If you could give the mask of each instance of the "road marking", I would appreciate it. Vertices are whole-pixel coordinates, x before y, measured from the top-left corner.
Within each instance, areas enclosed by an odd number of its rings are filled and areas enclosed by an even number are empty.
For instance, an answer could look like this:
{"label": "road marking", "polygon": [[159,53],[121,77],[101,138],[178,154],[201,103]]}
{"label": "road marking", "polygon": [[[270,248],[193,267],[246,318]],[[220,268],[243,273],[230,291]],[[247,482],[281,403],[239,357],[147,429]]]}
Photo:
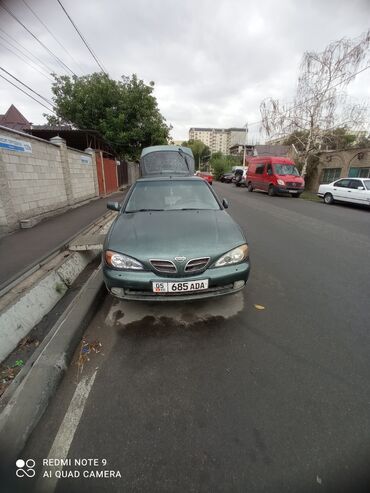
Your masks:
{"label": "road marking", "polygon": [[[84,409],[88,397],[96,376],[97,370],[90,377],[86,376],[79,382],[77,386],[68,408],[48,455],[47,459],[66,459],[73,439]],[[52,493],[55,489],[59,480],[55,475],[56,471],[60,471],[64,468],[62,466],[50,467],[44,466],[37,483],[36,491],[43,493]],[[43,478],[45,470],[52,470],[52,478]]]}

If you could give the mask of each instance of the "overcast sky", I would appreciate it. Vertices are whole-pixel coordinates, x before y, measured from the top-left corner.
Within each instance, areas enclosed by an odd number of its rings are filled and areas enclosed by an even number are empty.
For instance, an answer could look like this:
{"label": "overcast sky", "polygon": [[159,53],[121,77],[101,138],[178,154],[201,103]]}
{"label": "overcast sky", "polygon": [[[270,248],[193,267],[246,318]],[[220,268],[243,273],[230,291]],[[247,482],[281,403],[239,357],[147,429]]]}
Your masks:
{"label": "overcast sky", "polygon": [[[112,78],[135,73],[147,82],[155,80],[155,92],[161,112],[173,127],[172,135],[174,139],[188,139],[188,129],[193,126],[221,127],[242,126],[247,122],[257,122],[260,118],[259,107],[261,100],[267,97],[277,97],[288,102],[293,99],[300,61],[304,51],[322,51],[329,42],[345,37],[357,37],[369,28],[370,12],[370,0],[261,0],[255,1],[237,0],[62,0],[63,4]],[[80,76],[100,69],[83,44],[56,0],[4,0],[16,16],[52,51]],[[14,44],[4,33],[9,35],[23,45],[46,65],[45,70],[63,71],[56,61],[9,15],[0,8],[0,65],[47,98],[51,98],[50,81],[7,49],[5,39]],[[28,120],[36,124],[44,123],[44,108],[24,95],[4,80],[0,78],[0,113],[4,113],[11,103],[15,104]],[[370,100],[370,69],[358,76],[349,88],[350,94],[359,101]],[[31,7],[68,52],[64,51],[27,7],[26,3]],[[250,126],[250,139],[258,139],[259,123]]]}

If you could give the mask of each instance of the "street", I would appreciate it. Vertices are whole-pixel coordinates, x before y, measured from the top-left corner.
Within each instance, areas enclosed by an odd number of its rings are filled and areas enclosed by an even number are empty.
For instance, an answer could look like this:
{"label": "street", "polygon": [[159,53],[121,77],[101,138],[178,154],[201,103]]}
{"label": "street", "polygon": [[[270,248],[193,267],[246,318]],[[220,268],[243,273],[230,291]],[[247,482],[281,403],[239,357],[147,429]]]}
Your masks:
{"label": "street", "polygon": [[[108,295],[85,333],[86,340],[102,343],[100,352],[92,352],[82,368],[77,365],[79,349],[52,403],[31,436],[23,455],[36,461],[36,477],[31,488],[29,479],[22,480],[28,491],[85,492],[248,492],[355,491],[367,485],[370,451],[370,302],[370,211],[356,207],[324,204],[286,197],[274,197],[225,184],[213,183],[216,194],[229,200],[229,212],[245,231],[249,242],[252,270],[246,289],[239,294],[210,301],[186,303],[154,303],[121,302]],[[94,471],[105,469],[115,472],[110,478],[78,477],[61,479],[57,482],[39,479],[42,472],[53,467],[42,466],[43,459],[66,458],[76,459],[98,458],[99,465],[87,469]],[[63,470],[83,470],[72,466]]]}

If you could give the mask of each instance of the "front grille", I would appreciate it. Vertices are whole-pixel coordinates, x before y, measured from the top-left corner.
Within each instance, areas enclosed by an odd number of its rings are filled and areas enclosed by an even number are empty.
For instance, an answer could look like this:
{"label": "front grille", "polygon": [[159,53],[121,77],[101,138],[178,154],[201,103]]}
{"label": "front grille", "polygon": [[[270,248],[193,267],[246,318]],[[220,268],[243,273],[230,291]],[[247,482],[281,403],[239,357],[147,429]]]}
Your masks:
{"label": "front grille", "polygon": [[294,182],[286,182],[286,186],[292,188],[300,188],[302,187],[301,184]]}
{"label": "front grille", "polygon": [[188,261],[185,267],[185,272],[194,272],[203,270],[207,265],[210,259],[209,257],[203,257],[205,258],[200,258],[192,259]]}
{"label": "front grille", "polygon": [[156,260],[152,259],[154,260],[150,260],[150,262],[154,269],[159,272],[168,273],[176,273],[177,269],[175,265],[172,261],[166,260]]}

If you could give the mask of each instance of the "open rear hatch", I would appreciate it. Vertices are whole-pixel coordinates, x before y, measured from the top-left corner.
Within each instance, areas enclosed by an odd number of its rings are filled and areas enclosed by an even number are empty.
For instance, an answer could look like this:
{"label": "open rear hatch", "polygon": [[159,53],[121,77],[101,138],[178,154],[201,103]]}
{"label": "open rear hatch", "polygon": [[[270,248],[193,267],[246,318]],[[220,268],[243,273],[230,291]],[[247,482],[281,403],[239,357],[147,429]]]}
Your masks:
{"label": "open rear hatch", "polygon": [[140,173],[142,177],[150,177],[167,175],[168,176],[193,176],[195,167],[193,154],[190,148],[179,146],[164,145],[162,146],[155,146],[144,148],[141,155],[140,162]]}

